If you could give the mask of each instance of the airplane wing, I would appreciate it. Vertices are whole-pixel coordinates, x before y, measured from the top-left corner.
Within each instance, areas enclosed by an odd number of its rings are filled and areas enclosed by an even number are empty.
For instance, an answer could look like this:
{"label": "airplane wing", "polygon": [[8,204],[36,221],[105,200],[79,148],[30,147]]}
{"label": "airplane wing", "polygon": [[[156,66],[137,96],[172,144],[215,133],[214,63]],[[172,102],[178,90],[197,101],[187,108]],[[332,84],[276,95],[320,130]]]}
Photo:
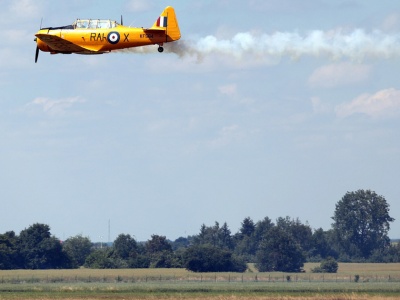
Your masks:
{"label": "airplane wing", "polygon": [[58,52],[66,53],[77,52],[99,52],[95,50],[82,47],[75,44],[59,37],[54,35],[46,34],[36,34],[36,37],[43,41],[45,43],[52,49]]}

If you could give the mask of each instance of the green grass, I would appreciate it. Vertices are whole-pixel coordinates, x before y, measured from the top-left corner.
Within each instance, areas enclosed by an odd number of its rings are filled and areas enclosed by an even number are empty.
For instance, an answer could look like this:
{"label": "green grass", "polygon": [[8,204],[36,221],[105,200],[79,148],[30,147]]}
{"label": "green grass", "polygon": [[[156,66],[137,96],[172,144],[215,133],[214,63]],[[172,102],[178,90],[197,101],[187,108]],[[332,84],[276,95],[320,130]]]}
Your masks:
{"label": "green grass", "polygon": [[[181,269],[143,269],[93,270],[89,269],[67,270],[22,270],[0,271],[0,299],[151,299],[260,299],[265,296],[271,299],[310,297],[314,298],[323,295],[322,300],[329,295],[334,295],[332,299],[354,299],[337,295],[357,295],[356,299],[364,299],[363,295],[374,296],[395,297],[400,294],[400,264],[339,264],[339,272],[335,274],[313,274],[308,271],[317,264],[305,264],[306,273],[291,274],[274,272],[270,273],[259,273],[251,266],[250,271],[243,274],[235,273],[194,273]],[[355,283],[353,278],[356,274],[360,275],[360,281]],[[287,275],[291,280],[287,282]]]}
{"label": "green grass", "polygon": [[175,297],[187,298],[200,297],[211,297],[235,295],[240,297],[281,296],[305,296],[325,294],[330,294],[381,295],[392,296],[399,295],[400,291],[400,285],[391,283],[370,283],[366,284],[354,283],[261,283],[170,283],[152,283],[141,283],[137,284],[125,283],[116,284],[94,283],[80,283],[67,285],[63,284],[35,284],[13,285],[8,284],[0,286],[0,299],[21,298],[34,298],[43,299],[46,297],[72,299],[96,297],[108,299],[130,297],[134,297],[141,298],[151,296],[156,298]]}

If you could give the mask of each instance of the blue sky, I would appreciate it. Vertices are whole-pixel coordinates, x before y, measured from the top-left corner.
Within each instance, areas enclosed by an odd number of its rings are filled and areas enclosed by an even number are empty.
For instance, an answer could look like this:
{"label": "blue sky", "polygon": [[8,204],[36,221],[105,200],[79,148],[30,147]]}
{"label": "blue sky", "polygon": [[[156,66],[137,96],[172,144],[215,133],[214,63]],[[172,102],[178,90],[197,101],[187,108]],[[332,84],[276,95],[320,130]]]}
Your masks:
{"label": "blue sky", "polygon": [[[398,80],[400,65],[400,6],[393,1],[382,3],[360,0],[337,1],[315,0],[185,1],[123,0],[115,1],[3,0],[1,4],[0,87],[0,194],[2,206],[0,232],[21,230],[36,222],[50,225],[52,233],[62,239],[81,234],[95,240],[108,241],[108,220],[111,224],[111,241],[120,233],[128,233],[140,240],[148,240],[152,234],[164,235],[171,239],[199,233],[201,224],[227,223],[233,233],[237,232],[242,220],[249,216],[256,222],[267,216],[272,219],[288,216],[307,222],[314,228],[330,229],[336,203],[349,191],[369,189],[385,197],[390,205],[390,215],[397,220],[391,224],[390,238],[400,238],[400,190],[398,186],[400,163],[400,84]],[[76,18],[108,18],[118,20],[123,13],[125,25],[150,27],[167,4],[175,7],[182,35],[182,40],[159,55],[156,45],[141,53],[131,51],[94,56],[40,54],[38,64],[34,63],[35,45],[33,39],[43,17],[43,27],[71,24]]]}

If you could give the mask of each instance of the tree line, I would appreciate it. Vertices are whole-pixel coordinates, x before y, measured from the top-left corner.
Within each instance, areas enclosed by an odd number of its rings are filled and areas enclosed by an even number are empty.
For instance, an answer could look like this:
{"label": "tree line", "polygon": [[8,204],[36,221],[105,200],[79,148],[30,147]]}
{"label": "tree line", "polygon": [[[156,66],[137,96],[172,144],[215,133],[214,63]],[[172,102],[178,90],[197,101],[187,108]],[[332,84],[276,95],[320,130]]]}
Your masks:
{"label": "tree line", "polygon": [[201,225],[198,235],[182,237],[170,242],[165,236],[153,235],[147,242],[140,242],[128,234],[120,234],[111,245],[101,246],[92,242],[88,237],[77,235],[62,242],[51,234],[49,225],[36,223],[23,230],[17,235],[12,231],[0,235],[0,269],[53,269],[86,267],[91,268],[184,268],[196,272],[216,272],[221,271],[244,272],[249,262],[255,263],[259,271],[301,272],[305,262],[321,262],[321,266],[313,271],[318,272],[334,272],[338,269],[336,261],[349,262],[400,262],[400,243],[391,243],[388,236],[390,225],[394,220],[389,214],[389,205],[384,197],[369,190],[360,190],[346,193],[341,200],[336,203],[331,229],[325,231],[321,228],[312,229],[310,225],[289,217],[281,217],[273,221],[268,217],[256,222],[249,217],[244,218],[238,231],[232,234],[227,223],[216,222],[211,226]]}

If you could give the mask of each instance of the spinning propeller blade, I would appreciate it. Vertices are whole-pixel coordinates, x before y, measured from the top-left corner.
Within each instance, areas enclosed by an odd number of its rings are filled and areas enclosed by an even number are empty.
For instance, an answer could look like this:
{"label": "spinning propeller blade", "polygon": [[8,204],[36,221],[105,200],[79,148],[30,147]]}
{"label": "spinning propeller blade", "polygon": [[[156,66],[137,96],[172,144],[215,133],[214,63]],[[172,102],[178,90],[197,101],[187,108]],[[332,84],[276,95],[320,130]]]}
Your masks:
{"label": "spinning propeller blade", "polygon": [[37,45],[36,49],[35,58],[35,63],[37,63],[39,54],[39,48]]}
{"label": "spinning propeller blade", "polygon": [[[37,63],[39,54],[39,48],[37,45],[35,55],[35,63]],[[40,27],[40,31],[42,28],[42,24],[43,18],[41,18]],[[36,38],[34,40],[37,44],[37,38]]]}

